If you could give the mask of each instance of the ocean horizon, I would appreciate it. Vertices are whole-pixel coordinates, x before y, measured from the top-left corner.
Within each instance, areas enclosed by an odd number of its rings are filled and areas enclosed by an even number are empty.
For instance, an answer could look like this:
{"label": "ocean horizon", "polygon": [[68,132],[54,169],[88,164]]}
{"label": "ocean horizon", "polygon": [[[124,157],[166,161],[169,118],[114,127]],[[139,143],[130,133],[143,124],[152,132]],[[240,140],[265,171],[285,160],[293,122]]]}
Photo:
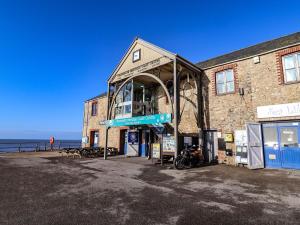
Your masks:
{"label": "ocean horizon", "polygon": [[[0,139],[0,153],[8,152],[29,151],[37,151],[35,150],[42,151],[52,149],[50,144],[49,139]],[[56,140],[53,146],[54,149],[69,148],[81,147],[81,140],[71,140],[63,139],[59,140],[60,139]]]}

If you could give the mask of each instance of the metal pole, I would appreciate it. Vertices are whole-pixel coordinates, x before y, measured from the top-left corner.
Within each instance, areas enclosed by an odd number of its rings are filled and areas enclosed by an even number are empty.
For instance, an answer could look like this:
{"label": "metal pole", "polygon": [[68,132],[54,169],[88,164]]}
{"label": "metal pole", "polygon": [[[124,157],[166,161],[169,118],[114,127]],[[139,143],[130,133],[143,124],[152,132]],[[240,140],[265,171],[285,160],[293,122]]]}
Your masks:
{"label": "metal pole", "polygon": [[104,155],[104,159],[107,160],[107,154],[108,140],[108,128],[105,128],[105,142]]}
{"label": "metal pole", "polygon": [[[108,82],[107,91],[107,114],[106,119],[107,121],[111,118],[108,117],[110,117],[109,113],[110,105],[110,86]],[[105,130],[105,140],[104,155],[104,160],[107,160],[107,155],[108,139],[108,129],[110,128],[106,127]]]}
{"label": "metal pole", "polygon": [[[177,76],[177,64],[176,59],[175,57],[173,64],[173,69],[174,89],[174,108],[174,120],[173,122],[174,126],[174,130],[175,148],[175,152],[174,157],[176,158],[178,154],[178,119],[177,114],[178,108],[177,110],[178,104],[177,104],[178,99]],[[175,160],[174,161],[175,163]]]}
{"label": "metal pole", "polygon": [[161,161],[161,165],[163,165],[163,134],[161,134],[160,143],[160,147]]}

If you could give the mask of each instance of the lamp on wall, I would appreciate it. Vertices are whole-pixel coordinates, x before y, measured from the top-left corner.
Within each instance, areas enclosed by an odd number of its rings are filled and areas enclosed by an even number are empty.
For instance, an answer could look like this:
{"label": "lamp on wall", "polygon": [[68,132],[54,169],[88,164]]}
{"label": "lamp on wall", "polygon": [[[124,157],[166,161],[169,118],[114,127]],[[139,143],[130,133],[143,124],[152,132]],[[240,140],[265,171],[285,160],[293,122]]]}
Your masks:
{"label": "lamp on wall", "polygon": [[242,96],[244,95],[244,88],[239,88],[239,95]]}

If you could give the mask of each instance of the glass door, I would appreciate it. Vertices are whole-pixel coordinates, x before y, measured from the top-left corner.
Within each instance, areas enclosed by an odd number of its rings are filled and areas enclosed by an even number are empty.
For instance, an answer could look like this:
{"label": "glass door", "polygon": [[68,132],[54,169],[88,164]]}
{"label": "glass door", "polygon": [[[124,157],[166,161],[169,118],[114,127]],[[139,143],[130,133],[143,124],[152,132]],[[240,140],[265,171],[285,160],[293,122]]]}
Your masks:
{"label": "glass door", "polygon": [[279,127],[280,135],[280,146],[282,161],[282,167],[287,168],[300,168],[300,145],[299,130],[299,126],[296,126],[296,122],[294,126],[281,126]]}
{"label": "glass door", "polygon": [[278,131],[277,124],[273,123],[275,124],[263,124],[263,130],[264,150],[264,154],[265,166],[269,168],[280,168],[281,166],[281,154],[279,146],[279,136]]}

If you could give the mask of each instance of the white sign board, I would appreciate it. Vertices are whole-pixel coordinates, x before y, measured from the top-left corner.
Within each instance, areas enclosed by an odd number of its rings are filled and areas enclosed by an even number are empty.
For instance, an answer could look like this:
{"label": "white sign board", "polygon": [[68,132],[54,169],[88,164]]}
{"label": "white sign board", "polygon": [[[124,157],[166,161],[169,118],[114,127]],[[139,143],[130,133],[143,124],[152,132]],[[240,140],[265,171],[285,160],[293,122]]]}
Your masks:
{"label": "white sign board", "polygon": [[175,141],[174,136],[164,136],[163,139],[163,152],[175,152]]}
{"label": "white sign board", "polygon": [[235,138],[234,141],[235,139],[235,145],[238,146],[246,146],[247,144],[247,131],[245,130],[235,130],[234,134]]}
{"label": "white sign board", "polygon": [[273,105],[263,106],[257,107],[257,117],[260,118],[265,118],[280,117],[299,116],[300,116],[300,102],[296,103],[292,103],[284,104]]}

